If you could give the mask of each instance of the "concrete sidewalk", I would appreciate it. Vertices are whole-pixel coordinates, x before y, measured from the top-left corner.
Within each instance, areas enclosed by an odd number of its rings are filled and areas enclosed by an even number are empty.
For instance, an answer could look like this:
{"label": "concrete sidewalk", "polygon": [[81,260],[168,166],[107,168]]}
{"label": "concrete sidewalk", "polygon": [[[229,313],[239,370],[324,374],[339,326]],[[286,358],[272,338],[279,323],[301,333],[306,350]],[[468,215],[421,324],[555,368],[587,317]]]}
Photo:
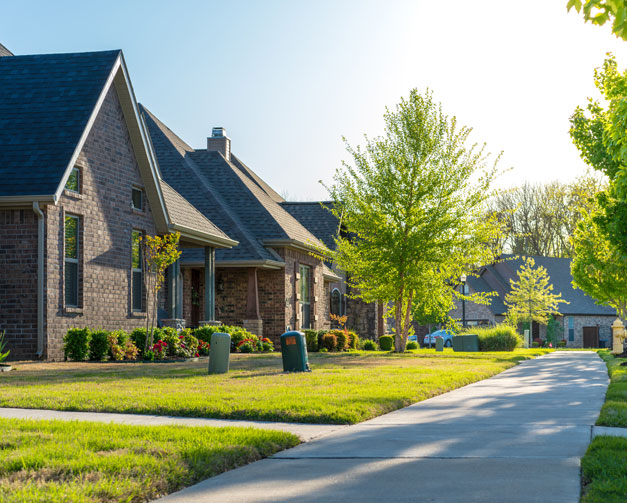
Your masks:
{"label": "concrete sidewalk", "polygon": [[528,361],[496,376],[360,424],[332,433],[269,458],[223,474],[161,499],[159,503],[336,502],[419,502],[466,503],[470,502],[527,503],[533,502],[578,503],[580,490],[580,461],[590,441],[592,428],[601,407],[608,382],[606,366],[593,352],[556,352],[546,356]]}
{"label": "concrete sidewalk", "polygon": [[325,434],[348,427],[343,425],[334,425],[272,422],[219,419],[197,418],[132,414],[62,411],[35,409],[7,408],[0,408],[0,417],[20,419],[53,420],[86,421],[147,426],[168,425],[214,427],[248,427],[289,432],[299,436],[302,441],[306,442]]}

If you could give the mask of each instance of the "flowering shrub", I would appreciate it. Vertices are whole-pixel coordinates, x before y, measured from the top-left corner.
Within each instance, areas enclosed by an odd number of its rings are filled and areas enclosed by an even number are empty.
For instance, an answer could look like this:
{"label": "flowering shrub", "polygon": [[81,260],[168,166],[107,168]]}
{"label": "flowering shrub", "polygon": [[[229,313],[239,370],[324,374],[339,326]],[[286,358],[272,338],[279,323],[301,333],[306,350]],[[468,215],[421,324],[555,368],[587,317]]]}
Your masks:
{"label": "flowering shrub", "polygon": [[335,335],[331,333],[328,333],[322,336],[322,346],[328,351],[333,351],[336,349],[337,345],[337,339]]}
{"label": "flowering shrub", "polygon": [[118,337],[115,331],[108,334],[107,338],[109,346],[109,351],[112,358],[117,361],[120,361],[124,359],[124,351],[122,347],[118,343]]}
{"label": "flowering shrub", "polygon": [[123,349],[124,355],[124,359],[129,360],[135,360],[138,358],[139,352],[138,348],[135,345],[131,340],[127,340],[124,345]]}
{"label": "flowering shrub", "polygon": [[109,349],[109,353],[112,359],[117,361],[126,360],[136,360],[139,354],[139,350],[133,341],[129,337],[127,333],[123,331],[115,331],[108,333],[107,338]]}
{"label": "flowering shrub", "polygon": [[259,339],[255,340],[251,338],[249,339],[245,339],[240,341],[236,346],[238,351],[242,352],[243,353],[251,353],[256,351],[258,340]]}
{"label": "flowering shrub", "polygon": [[274,346],[271,340],[265,337],[261,339],[262,352],[273,352],[274,350]]}
{"label": "flowering shrub", "polygon": [[154,359],[165,359],[168,354],[168,345],[164,340],[159,340],[149,349],[154,355]]}
{"label": "flowering shrub", "polygon": [[210,344],[199,339],[198,344],[198,354],[204,356],[205,356],[209,355],[210,349]]}

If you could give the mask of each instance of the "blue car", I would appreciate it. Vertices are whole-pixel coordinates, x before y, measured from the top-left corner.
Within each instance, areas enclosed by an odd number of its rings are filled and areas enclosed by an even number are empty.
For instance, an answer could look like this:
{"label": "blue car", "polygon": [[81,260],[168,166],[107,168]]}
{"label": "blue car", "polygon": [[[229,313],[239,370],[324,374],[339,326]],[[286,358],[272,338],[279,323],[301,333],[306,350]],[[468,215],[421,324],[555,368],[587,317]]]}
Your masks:
{"label": "blue car", "polygon": [[424,345],[427,346],[435,345],[436,341],[436,337],[443,337],[444,347],[452,347],[453,343],[452,339],[455,334],[451,331],[446,329],[441,329],[435,331],[430,334],[426,335],[424,339]]}

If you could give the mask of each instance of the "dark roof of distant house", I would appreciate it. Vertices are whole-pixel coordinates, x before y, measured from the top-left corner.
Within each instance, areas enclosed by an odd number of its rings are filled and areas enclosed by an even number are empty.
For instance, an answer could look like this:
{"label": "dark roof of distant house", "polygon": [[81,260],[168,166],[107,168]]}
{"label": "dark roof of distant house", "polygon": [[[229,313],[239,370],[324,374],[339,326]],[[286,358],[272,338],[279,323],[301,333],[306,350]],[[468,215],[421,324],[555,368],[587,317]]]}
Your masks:
{"label": "dark roof of distant house", "polygon": [[[271,248],[278,242],[290,242],[322,248],[322,243],[279,204],[283,199],[237,158],[233,153],[228,161],[221,153],[204,149],[194,150],[142,105],[141,110],[149,132],[163,179],[188,200],[221,229],[227,229],[231,237],[239,241],[239,245],[227,250],[216,250],[216,260],[220,262],[269,262],[279,266],[283,261]],[[183,256],[183,261],[189,263],[202,261],[201,251],[187,250]]]}
{"label": "dark roof of distant house", "polygon": [[331,201],[303,202],[298,202],[286,201],[279,204],[330,249],[335,249],[335,242],[334,240],[338,233],[339,221],[329,210],[333,203]]}
{"label": "dark roof of distant house", "polygon": [[0,196],[46,196],[55,194],[106,82],[121,51],[114,50],[101,52],[15,56],[0,58],[0,180]]}
{"label": "dark roof of distant house", "polygon": [[7,49],[4,45],[0,43],[0,57],[9,56],[13,56],[13,53]]}
{"label": "dark roof of distant house", "polygon": [[[571,259],[550,257],[532,256],[536,267],[540,266],[545,268],[553,286],[553,293],[561,295],[569,304],[560,303],[558,309],[562,315],[583,315],[614,316],[617,312],[609,306],[596,304],[594,299],[572,285],[572,276],[570,272]],[[525,257],[508,255],[502,255],[500,262],[480,268],[479,277],[469,277],[468,282],[472,289],[479,292],[497,292],[497,296],[492,297],[490,308],[494,314],[501,315],[506,313],[507,309],[503,301],[505,296],[510,290],[510,280],[517,280],[517,274],[519,269],[524,262]]]}

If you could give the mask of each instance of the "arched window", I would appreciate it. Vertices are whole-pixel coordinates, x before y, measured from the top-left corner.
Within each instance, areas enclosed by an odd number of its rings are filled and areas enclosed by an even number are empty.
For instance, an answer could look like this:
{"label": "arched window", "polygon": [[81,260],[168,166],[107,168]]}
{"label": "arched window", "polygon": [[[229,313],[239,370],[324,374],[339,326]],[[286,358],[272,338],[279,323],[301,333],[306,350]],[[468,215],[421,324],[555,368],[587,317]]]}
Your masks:
{"label": "arched window", "polygon": [[331,314],[338,316],[342,316],[342,293],[336,288],[331,292],[330,309]]}

